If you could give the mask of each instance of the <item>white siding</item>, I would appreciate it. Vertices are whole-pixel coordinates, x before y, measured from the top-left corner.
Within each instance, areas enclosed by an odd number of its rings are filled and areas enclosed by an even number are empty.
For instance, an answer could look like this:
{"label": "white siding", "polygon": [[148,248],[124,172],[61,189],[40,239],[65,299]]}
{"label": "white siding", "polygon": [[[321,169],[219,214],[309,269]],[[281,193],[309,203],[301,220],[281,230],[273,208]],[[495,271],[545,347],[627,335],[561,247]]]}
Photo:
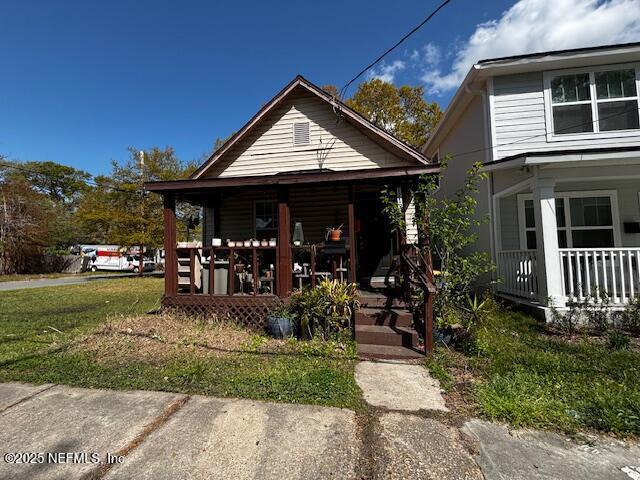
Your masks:
{"label": "white siding", "polygon": [[600,138],[586,138],[578,140],[547,141],[547,130],[545,116],[545,108],[543,77],[543,72],[530,73],[504,76],[498,76],[493,78],[494,92],[493,103],[494,107],[495,135],[497,150],[497,159],[507,157],[526,152],[562,150],[599,147],[604,148],[625,145],[640,145],[640,131],[638,137]]}
{"label": "white siding", "polygon": [[[278,107],[253,131],[215,163],[205,176],[210,177],[223,177],[255,175],[270,175],[286,172],[317,169],[321,167],[333,170],[347,170],[414,165],[416,163],[401,159],[384,149],[363,133],[344,120],[339,121],[331,106],[311,93],[298,91],[292,94]],[[310,122],[310,144],[305,146],[293,146],[293,123]]]}
{"label": "white siding", "polygon": [[406,239],[407,243],[414,244],[418,243],[418,229],[415,223],[415,205],[413,200],[411,200],[405,211],[406,233],[405,231]]}

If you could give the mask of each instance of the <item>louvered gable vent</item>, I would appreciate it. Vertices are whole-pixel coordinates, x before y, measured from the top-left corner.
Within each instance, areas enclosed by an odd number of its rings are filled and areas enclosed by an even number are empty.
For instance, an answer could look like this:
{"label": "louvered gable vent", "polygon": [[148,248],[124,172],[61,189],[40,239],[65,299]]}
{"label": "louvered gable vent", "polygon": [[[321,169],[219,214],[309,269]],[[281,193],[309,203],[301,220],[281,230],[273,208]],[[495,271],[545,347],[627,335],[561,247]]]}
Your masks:
{"label": "louvered gable vent", "polygon": [[307,145],[310,143],[309,122],[302,122],[298,123],[293,123],[293,146]]}

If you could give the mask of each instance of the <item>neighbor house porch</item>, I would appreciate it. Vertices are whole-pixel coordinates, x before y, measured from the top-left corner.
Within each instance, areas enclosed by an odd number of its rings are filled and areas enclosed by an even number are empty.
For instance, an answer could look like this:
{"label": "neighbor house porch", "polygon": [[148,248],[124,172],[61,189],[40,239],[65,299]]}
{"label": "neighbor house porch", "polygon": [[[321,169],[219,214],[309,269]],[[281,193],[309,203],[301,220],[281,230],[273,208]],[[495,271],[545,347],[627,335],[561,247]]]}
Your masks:
{"label": "neighbor house porch", "polygon": [[[576,165],[569,168],[557,164],[552,168],[530,168],[525,170],[501,172],[495,179],[498,190],[493,196],[495,255],[497,270],[497,292],[518,302],[562,308],[573,302],[589,301],[608,304],[614,308],[623,306],[640,293],[640,192],[637,166],[609,165],[604,175],[602,165],[597,168]],[[511,183],[509,187],[501,188],[507,181]]]}

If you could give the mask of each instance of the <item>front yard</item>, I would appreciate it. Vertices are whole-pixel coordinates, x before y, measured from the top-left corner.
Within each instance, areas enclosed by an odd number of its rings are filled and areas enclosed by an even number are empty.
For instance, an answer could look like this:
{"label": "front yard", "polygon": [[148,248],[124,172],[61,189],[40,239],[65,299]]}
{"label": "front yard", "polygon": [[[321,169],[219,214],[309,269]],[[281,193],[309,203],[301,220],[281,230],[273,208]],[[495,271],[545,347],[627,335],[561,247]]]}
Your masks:
{"label": "front yard", "polygon": [[550,428],[568,432],[585,429],[625,435],[640,435],[640,351],[636,343],[629,349],[613,350],[607,347],[602,339],[578,335],[568,338],[538,323],[524,314],[504,310],[493,314],[479,329],[476,338],[464,354],[440,346],[428,365],[433,375],[439,378],[447,390],[448,400],[452,401],[460,412],[478,414],[492,420],[504,421],[516,427]]}
{"label": "front yard", "polygon": [[[320,342],[279,341],[229,325],[183,317],[147,314],[159,306],[163,279],[149,278],[127,278],[80,285],[0,292],[0,381],[17,381],[121,389],[157,390],[343,407],[359,410],[363,408],[362,394],[354,379],[355,344],[349,339]],[[582,335],[562,336],[522,314],[498,308],[485,320],[465,353],[439,346],[427,365],[445,389],[447,401],[456,415],[481,417],[507,422],[514,426],[553,429],[571,432],[585,429],[624,435],[640,435],[640,352],[637,341],[629,349],[611,350],[603,341]]]}
{"label": "front yard", "polygon": [[277,341],[238,328],[186,318],[145,314],[159,307],[163,279],[134,278],[104,281],[92,284],[17,291],[0,293],[0,322],[1,327],[0,353],[0,381],[48,382],[88,387],[158,390],[326,405],[358,409],[362,407],[361,393],[354,380],[355,350],[352,341],[323,343],[314,341],[305,343]]}

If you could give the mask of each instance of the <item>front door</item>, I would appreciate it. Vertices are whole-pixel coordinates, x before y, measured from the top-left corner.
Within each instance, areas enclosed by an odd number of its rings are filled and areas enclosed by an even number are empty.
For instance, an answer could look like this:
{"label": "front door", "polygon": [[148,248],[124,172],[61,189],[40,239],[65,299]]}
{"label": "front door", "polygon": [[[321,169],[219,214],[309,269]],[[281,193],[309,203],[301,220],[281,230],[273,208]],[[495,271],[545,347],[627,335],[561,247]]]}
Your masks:
{"label": "front door", "polygon": [[389,220],[384,214],[379,192],[358,192],[355,201],[355,216],[359,226],[356,241],[358,265],[358,280],[362,288],[376,289],[384,287],[386,278],[392,265],[393,255],[393,237]]}

